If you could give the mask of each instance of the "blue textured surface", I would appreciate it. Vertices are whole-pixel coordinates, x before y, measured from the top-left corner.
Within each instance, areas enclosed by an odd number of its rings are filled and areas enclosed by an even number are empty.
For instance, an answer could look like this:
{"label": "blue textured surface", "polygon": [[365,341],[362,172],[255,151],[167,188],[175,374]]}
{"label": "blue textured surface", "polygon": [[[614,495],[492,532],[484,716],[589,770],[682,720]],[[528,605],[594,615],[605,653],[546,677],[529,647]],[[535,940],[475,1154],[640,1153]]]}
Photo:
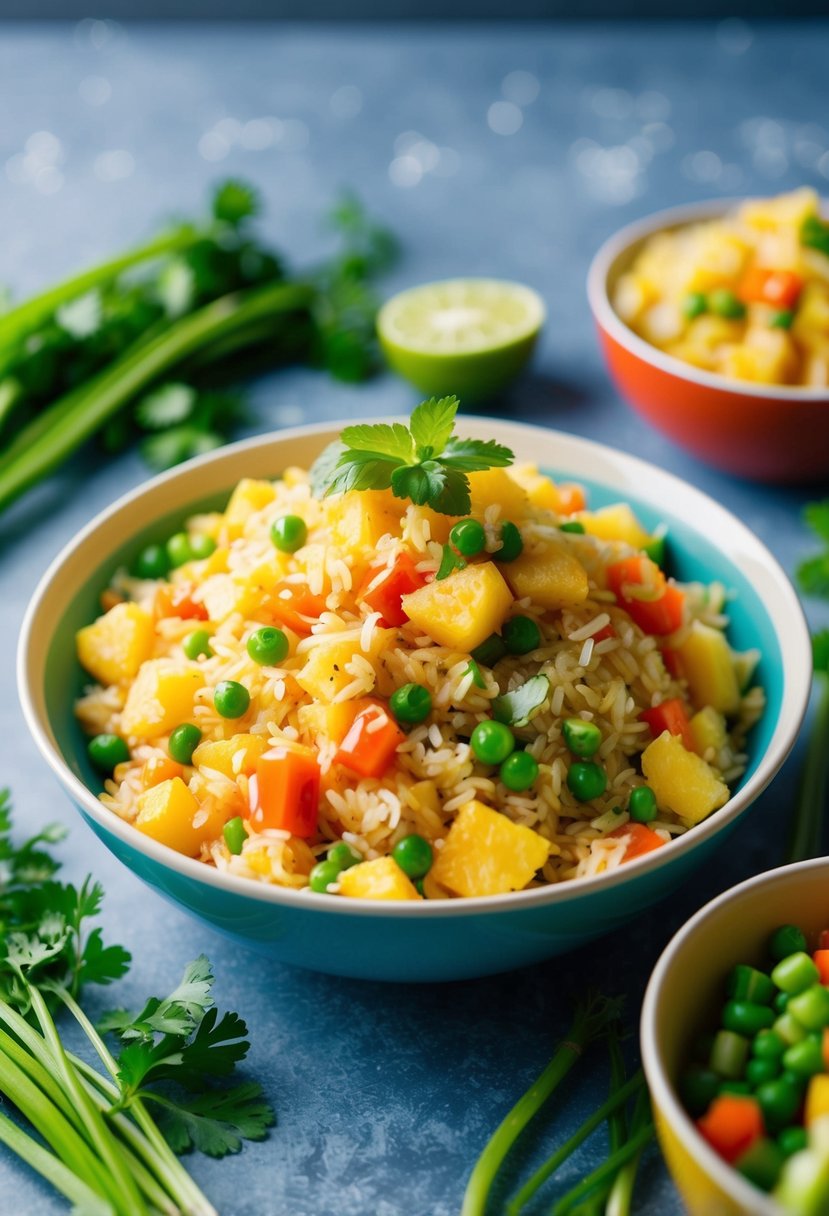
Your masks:
{"label": "blue textured surface", "polygon": [[[137,237],[164,211],[196,207],[209,180],[226,171],[254,176],[267,199],[270,231],[300,260],[323,248],[317,218],[338,186],[353,185],[403,235],[406,257],[390,287],[455,273],[490,273],[524,279],[546,295],[551,315],[533,374],[494,409],[590,435],[660,463],[701,486],[742,517],[791,568],[810,545],[797,520],[805,492],[755,488],[706,470],[647,429],[614,397],[598,358],[582,286],[590,255],[607,233],[639,214],[698,197],[823,183],[829,171],[829,132],[813,125],[825,110],[826,27],[543,27],[360,29],[242,27],[122,30],[97,22],[76,29],[6,28],[0,34],[2,276],[23,292]],[[142,888],[79,823],[29,742],[11,688],[12,648],[26,600],[45,564],[92,514],[145,474],[132,456],[103,466],[91,456],[79,461],[0,525],[2,659],[7,675],[2,706],[3,776],[15,789],[21,826],[59,818],[74,828],[64,851],[72,877],[91,869],[107,884],[107,932],[134,950],[135,970],[118,995],[127,1002],[172,983],[185,961],[205,949],[217,965],[219,998],[249,1018],[254,1046],[250,1060],[277,1104],[280,1121],[271,1138],[234,1163],[193,1162],[193,1172],[226,1216],[456,1216],[467,1171],[492,1128],[546,1061],[567,1020],[567,996],[589,983],[627,992],[634,1017],[648,970],[672,929],[707,897],[779,858],[794,778],[791,764],[729,841],[728,851],[693,888],[590,951],[506,977],[441,987],[378,986],[271,967],[199,927]],[[255,397],[261,425],[405,410],[413,401],[407,387],[390,379],[352,389],[297,371],[263,382]],[[2,1208],[32,1216],[63,1211],[53,1194],[4,1156],[0,1157]],[[563,1092],[550,1136],[572,1129],[600,1099],[607,1082],[596,1059]],[[674,1216],[679,1202],[655,1153],[642,1171],[638,1211]],[[598,1141],[562,1175],[571,1181],[601,1153]]]}

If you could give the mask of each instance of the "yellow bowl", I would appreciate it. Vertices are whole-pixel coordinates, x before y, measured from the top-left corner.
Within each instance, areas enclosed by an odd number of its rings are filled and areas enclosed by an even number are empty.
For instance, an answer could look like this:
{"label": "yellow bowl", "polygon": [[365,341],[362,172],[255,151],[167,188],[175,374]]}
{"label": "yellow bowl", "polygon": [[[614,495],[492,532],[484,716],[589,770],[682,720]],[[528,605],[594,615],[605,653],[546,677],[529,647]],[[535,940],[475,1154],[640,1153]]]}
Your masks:
{"label": "yellow bowl", "polygon": [[755,877],[735,887],[703,907],[672,939],[655,967],[646,992],[641,1017],[641,1046],[644,1069],[651,1093],[659,1141],[669,1169],[691,1216],[782,1216],[782,1209],[721,1159],[698,1132],[677,1095],[677,1080],[690,1057],[692,1040],[711,1026],[718,1007],[722,1005],[724,980],[733,966],[741,962],[763,965],[765,943],[775,928],[784,923],[797,924],[809,936],[829,927],[829,859],[818,859],[785,866]]}

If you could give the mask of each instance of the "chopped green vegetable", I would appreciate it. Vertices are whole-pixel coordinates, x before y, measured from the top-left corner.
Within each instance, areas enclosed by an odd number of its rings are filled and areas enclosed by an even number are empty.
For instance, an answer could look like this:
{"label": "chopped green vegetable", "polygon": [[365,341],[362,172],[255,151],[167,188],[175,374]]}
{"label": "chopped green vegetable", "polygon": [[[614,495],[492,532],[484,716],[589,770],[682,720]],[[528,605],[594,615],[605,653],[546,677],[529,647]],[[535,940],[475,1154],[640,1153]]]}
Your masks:
{"label": "chopped green vegetable", "polygon": [[[331,455],[325,453],[323,494],[341,493],[352,490],[391,489],[395,496],[449,515],[467,515],[471,506],[468,472],[509,465],[515,458],[510,450],[491,440],[463,439],[452,435],[459,403],[455,396],[421,402],[412,413],[409,428],[399,423],[362,424],[345,428],[340,437],[340,453],[332,470]],[[312,470],[312,480],[316,485],[321,475],[316,464]]]}
{"label": "chopped green vegetable", "polygon": [[464,558],[457,554],[450,545],[446,544],[443,548],[441,561],[435,577],[437,581],[441,581],[448,577],[454,570],[461,570],[465,568],[467,564]]}
{"label": "chopped green vegetable", "polygon": [[538,712],[548,699],[550,692],[550,682],[547,676],[539,674],[532,677],[517,689],[495,698],[492,704],[492,712],[497,721],[521,728],[526,726],[534,715]]}
{"label": "chopped green vegetable", "polygon": [[829,226],[816,215],[806,217],[802,224],[800,232],[800,243],[805,247],[814,249],[829,257]]}

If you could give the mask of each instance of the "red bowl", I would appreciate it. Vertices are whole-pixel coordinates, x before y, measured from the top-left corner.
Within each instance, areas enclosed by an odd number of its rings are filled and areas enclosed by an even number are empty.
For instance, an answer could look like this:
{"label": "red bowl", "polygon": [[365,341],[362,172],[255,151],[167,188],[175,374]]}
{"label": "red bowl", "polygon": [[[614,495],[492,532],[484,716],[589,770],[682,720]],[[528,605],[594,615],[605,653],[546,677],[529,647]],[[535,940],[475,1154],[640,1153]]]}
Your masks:
{"label": "red bowl", "polygon": [[764,482],[790,483],[814,481],[829,473],[829,389],[758,385],[703,371],[659,350],[634,333],[617,314],[610,302],[617,280],[631,265],[646,239],[659,232],[723,215],[738,205],[738,200],[718,200],[663,211],[627,226],[604,243],[594,258],[588,274],[588,298],[610,374],[619,392],[638,413],[678,444],[717,469]]}

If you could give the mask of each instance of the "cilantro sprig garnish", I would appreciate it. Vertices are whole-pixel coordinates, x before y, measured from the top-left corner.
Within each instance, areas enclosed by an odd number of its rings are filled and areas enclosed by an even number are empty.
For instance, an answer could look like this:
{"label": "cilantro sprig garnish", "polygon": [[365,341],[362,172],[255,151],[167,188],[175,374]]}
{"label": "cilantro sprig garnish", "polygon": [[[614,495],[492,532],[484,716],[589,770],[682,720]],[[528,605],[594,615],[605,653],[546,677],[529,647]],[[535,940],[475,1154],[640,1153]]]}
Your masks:
{"label": "cilantro sprig garnish", "polygon": [[[218,1013],[212,998],[213,973],[204,956],[187,965],[181,980],[166,998],[151,997],[137,1014],[119,1010],[105,1016],[97,1030],[82,1006],[87,984],[109,984],[127,972],[131,956],[120,945],[104,945],[100,928],[87,926],[101,911],[103,888],[88,877],[78,888],[55,879],[59,865],[48,849],[65,834],[59,826],[50,826],[20,845],[12,840],[9,795],[0,791],[0,1105],[15,1107],[22,1121],[13,1122],[0,1108],[0,1140],[68,1198],[74,1211],[105,1216],[149,1216],[153,1213],[187,1212],[192,1216],[216,1216],[215,1210],[175,1156],[193,1148],[215,1158],[239,1151],[244,1140],[262,1140],[275,1117],[259,1086],[249,1078],[234,1083],[234,1071],[249,1050],[246,1023],[235,1012]],[[63,1044],[58,1014],[69,1012],[104,1068],[98,1072],[86,1059],[69,1053]],[[102,1036],[110,1032],[118,1038],[117,1056],[112,1054]]]}
{"label": "cilantro sprig garnish", "polygon": [[355,490],[391,490],[395,496],[448,515],[466,515],[471,509],[469,473],[510,465],[515,457],[511,450],[493,440],[462,438],[454,435],[455,418],[460,404],[456,396],[423,401],[412,413],[408,427],[400,423],[361,424],[345,428],[338,441],[325,449],[311,471],[312,490],[320,497]]}

